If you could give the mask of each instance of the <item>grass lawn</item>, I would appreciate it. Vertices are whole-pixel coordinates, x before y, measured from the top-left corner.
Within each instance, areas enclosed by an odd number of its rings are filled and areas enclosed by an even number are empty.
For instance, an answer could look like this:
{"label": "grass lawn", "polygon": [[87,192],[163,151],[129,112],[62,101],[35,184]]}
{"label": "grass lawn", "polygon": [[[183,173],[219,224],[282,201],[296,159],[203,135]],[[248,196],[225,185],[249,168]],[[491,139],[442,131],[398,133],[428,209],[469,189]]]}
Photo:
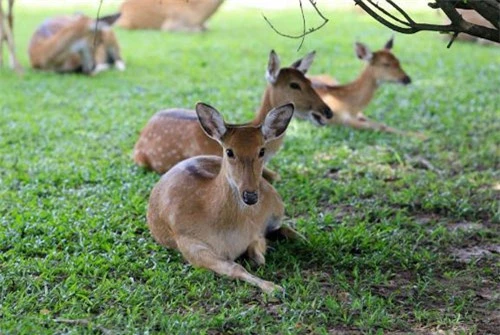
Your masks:
{"label": "grass lawn", "polygon": [[[264,74],[270,49],[275,49],[286,65],[314,49],[318,53],[310,74],[331,73],[343,83],[355,78],[363,66],[354,56],[353,43],[357,38],[377,50],[393,33],[366,16],[340,11],[326,11],[331,22],[323,29],[307,37],[301,50],[297,52],[299,41],[282,38],[271,31],[258,10],[222,10],[209,22],[211,31],[198,35],[116,30],[127,66],[126,72],[107,72],[94,78],[26,71],[22,78],[5,69],[0,70],[0,334],[124,333],[203,334],[315,334],[402,333],[493,334],[500,330],[499,300],[500,282],[499,260],[500,48],[456,43],[449,50],[437,34],[396,35],[394,51],[413,80],[411,86],[383,85],[366,112],[369,117],[406,130],[426,132],[431,138],[426,142],[387,134],[338,128],[317,128],[307,122],[293,121],[282,150],[269,165],[283,177],[275,186],[286,203],[286,221],[309,238],[310,244],[284,241],[271,246],[265,267],[256,269],[243,262],[254,274],[283,286],[287,293],[281,297],[266,296],[253,286],[189,266],[177,252],[156,245],[146,226],[146,210],[149,194],[158,177],[135,166],[130,157],[140,129],[157,110],[169,107],[193,107],[197,101],[205,101],[220,110],[231,123],[251,120],[265,86]],[[42,20],[62,9],[17,7],[15,36],[22,65],[28,66],[27,47],[31,33]],[[266,12],[277,27],[293,33],[301,18],[297,11]],[[110,6],[103,14],[114,12]],[[95,11],[82,9],[93,16]]]}

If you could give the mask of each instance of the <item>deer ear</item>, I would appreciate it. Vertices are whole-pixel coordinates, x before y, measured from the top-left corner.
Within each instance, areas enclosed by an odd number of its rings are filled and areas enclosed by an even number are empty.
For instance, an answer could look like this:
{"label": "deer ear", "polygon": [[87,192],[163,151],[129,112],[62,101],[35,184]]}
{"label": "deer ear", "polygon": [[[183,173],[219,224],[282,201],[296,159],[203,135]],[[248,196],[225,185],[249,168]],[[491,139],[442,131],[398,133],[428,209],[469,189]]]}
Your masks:
{"label": "deer ear", "polygon": [[313,51],[308,54],[302,58],[294,62],[290,67],[294,68],[300,71],[305,74],[309,69],[313,62],[315,57],[315,51]]}
{"label": "deer ear", "polygon": [[216,109],[209,105],[204,103],[198,102],[196,105],[196,111],[198,118],[199,123],[206,134],[210,137],[220,142],[227,130],[223,119],[219,112]]}
{"label": "deer ear", "polygon": [[355,51],[358,58],[362,60],[369,61],[372,59],[373,55],[369,48],[364,44],[359,42],[356,42],[355,45]]}
{"label": "deer ear", "polygon": [[280,61],[278,56],[274,50],[271,50],[269,57],[268,66],[266,72],[266,79],[269,83],[273,84],[276,83],[280,69]]}
{"label": "deer ear", "polygon": [[264,136],[266,142],[270,141],[279,137],[283,135],[288,126],[291,119],[293,115],[294,109],[294,104],[290,103],[275,108],[270,111],[266,117],[262,126],[262,132]]}
{"label": "deer ear", "polygon": [[384,47],[384,49],[389,50],[391,50],[393,48],[394,40],[394,36],[392,36],[386,43]]}
{"label": "deer ear", "polygon": [[112,25],[120,18],[121,14],[122,13],[117,13],[111,15],[100,17],[98,18],[98,22],[102,22],[105,23],[110,26]]}

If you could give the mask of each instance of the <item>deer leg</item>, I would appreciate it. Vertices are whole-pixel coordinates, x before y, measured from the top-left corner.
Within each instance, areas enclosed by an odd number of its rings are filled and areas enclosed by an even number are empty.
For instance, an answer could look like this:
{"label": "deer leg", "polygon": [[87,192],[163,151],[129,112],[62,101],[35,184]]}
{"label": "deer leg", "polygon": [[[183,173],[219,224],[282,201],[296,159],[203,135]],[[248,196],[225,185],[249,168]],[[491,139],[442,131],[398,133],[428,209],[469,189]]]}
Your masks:
{"label": "deer leg", "polygon": [[273,183],[280,180],[281,178],[279,174],[270,169],[266,167],[264,167],[262,175],[264,179],[266,179],[268,182]]}
{"label": "deer leg", "polygon": [[91,74],[94,69],[95,65],[94,57],[91,49],[86,40],[80,40],[76,42],[71,46],[70,50],[79,54],[81,59],[81,64],[83,73],[87,74]]}
{"label": "deer leg", "polygon": [[178,237],[177,242],[178,248],[186,259],[195,266],[207,268],[219,274],[228,276],[235,279],[243,280],[253,285],[258,287],[268,294],[282,289],[281,287],[271,282],[263,280],[249,273],[240,265],[232,261],[224,259],[216,254],[210,247],[201,241],[186,237]]}
{"label": "deer leg", "polygon": [[289,226],[284,225],[279,228],[275,230],[271,231],[266,234],[266,238],[267,238],[272,241],[287,239],[288,240],[302,241],[309,242],[306,237]]}
{"label": "deer leg", "polygon": [[94,57],[95,63],[95,67],[92,72],[92,76],[100,72],[110,69],[110,65],[108,62],[108,57],[105,46],[102,42],[95,47],[95,53]]}
{"label": "deer leg", "polygon": [[252,259],[258,265],[264,265],[265,263],[265,257],[264,257],[266,250],[267,247],[265,238],[261,237],[249,245],[248,250],[247,248],[247,253],[250,259]]}
{"label": "deer leg", "polygon": [[370,120],[363,115],[359,115],[359,116],[355,118],[351,117],[343,119],[341,122],[343,124],[356,129],[365,129],[378,131],[396,134],[406,136],[413,136],[422,139],[426,139],[425,135],[419,134],[420,133],[405,132],[395,128],[393,128],[382,123],[378,123],[374,121]]}
{"label": "deer leg", "polygon": [[384,132],[396,134],[404,136],[411,136],[423,140],[427,139],[428,138],[424,135],[417,132],[412,132],[404,131],[394,128],[391,127],[382,123],[378,123],[367,118],[363,115],[359,117],[364,121],[362,122],[367,122],[370,126],[370,128]]}
{"label": "deer leg", "polygon": [[282,225],[276,232],[287,239],[294,240],[302,240],[307,241],[307,238],[302,234],[298,232],[292,228],[286,225]]}
{"label": "deer leg", "polygon": [[[0,5],[0,26],[2,31],[1,34],[1,41],[5,40],[7,43],[7,47],[9,51],[11,67],[18,73],[22,73],[22,67],[18,61],[15,52],[15,47],[13,37],[12,30],[8,22],[4,23],[4,14],[2,9]],[[10,7],[9,9],[10,16],[12,12],[12,10]],[[12,3],[10,1],[9,4],[11,7]]]}
{"label": "deer leg", "polygon": [[125,64],[121,56],[119,44],[113,31],[104,31],[104,43],[106,54],[107,62],[114,65],[115,68],[120,71],[125,71]]}

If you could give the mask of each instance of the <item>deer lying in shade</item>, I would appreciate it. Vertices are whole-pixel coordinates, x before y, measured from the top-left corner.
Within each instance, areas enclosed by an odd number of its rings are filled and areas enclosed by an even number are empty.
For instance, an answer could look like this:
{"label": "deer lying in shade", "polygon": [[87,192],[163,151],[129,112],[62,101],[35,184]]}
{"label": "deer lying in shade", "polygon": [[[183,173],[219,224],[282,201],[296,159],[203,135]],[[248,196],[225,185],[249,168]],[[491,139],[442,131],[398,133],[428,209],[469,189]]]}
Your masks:
{"label": "deer lying in shade", "polygon": [[118,42],[115,35],[110,26],[119,17],[115,15],[105,17],[95,20],[85,15],[77,14],[70,16],[63,16],[51,18],[41,24],[32,37],[29,47],[29,55],[32,68],[63,73],[80,72],[93,75],[108,69],[113,66],[122,71],[126,68],[122,59]]}
{"label": "deer lying in shade", "polygon": [[126,0],[122,5],[120,10],[121,16],[117,23],[118,26],[127,29],[157,29],[167,31],[200,32],[206,30],[205,22],[212,16],[222,3],[222,0]]}
{"label": "deer lying in shade", "polygon": [[310,77],[313,83],[314,89],[335,113],[334,117],[327,122],[330,124],[340,124],[349,126],[358,129],[369,129],[398,134],[415,136],[422,139],[426,137],[421,134],[409,132],[405,132],[371,120],[364,115],[363,111],[368,105],[372,99],[376,90],[382,83],[389,82],[407,85],[411,83],[411,79],[402,68],[399,60],[391,51],[394,43],[392,37],[385,45],[383,49],[373,52],[365,45],[361,43],[355,43],[355,51],[358,58],[367,62],[366,67],[357,79],[347,84],[341,85],[333,78],[328,75],[319,75]]}
{"label": "deer lying in shade", "polygon": [[261,125],[230,125],[225,123],[221,115],[213,107],[199,102],[196,106],[197,117],[204,132],[222,147],[223,156],[198,156],[182,161],[164,174],[151,193],[147,215],[148,225],[155,240],[166,247],[179,250],[187,261],[195,266],[207,268],[217,273],[246,281],[268,293],[281,290],[280,286],[252,275],[233,260],[245,253],[259,265],[265,264],[266,235],[278,231],[284,236],[295,237],[301,236],[291,228],[281,225],[280,221],[284,213],[284,205],[278,193],[262,176],[266,153],[273,141],[283,136],[293,114],[293,105],[289,104],[275,108],[267,113]]}
{"label": "deer lying in shade", "polygon": [[[198,155],[208,154],[222,156],[222,151],[217,141],[207,136],[199,126],[194,111],[183,109],[172,109],[164,111],[160,111],[152,117],[141,132],[134,149],[134,161],[139,165],[155,171],[162,174],[181,160]],[[316,125],[324,125],[333,114],[329,108],[312,87],[310,81],[304,76],[314,60],[315,52],[311,53],[293,63],[290,67],[281,68],[278,56],[275,51],[270,52],[266,76],[268,83],[263,95],[260,109],[251,124],[256,126],[262,123],[271,109],[286,103],[295,103],[295,117],[309,120]],[[278,151],[284,139],[281,137],[271,142],[264,158],[266,162]],[[263,176],[270,181],[277,179],[278,175],[274,172],[266,168]]]}

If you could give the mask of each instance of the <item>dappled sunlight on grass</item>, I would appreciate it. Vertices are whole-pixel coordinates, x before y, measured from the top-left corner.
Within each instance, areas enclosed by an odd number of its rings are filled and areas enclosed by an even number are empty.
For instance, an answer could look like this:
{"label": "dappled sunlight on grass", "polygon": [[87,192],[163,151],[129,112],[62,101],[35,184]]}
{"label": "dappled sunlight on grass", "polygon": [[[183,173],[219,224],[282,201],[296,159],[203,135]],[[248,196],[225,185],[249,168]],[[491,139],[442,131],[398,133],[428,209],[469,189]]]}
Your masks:
{"label": "dappled sunlight on grass", "polygon": [[[166,34],[156,31],[128,31],[116,29],[127,66],[126,72],[111,71],[91,78],[74,75],[59,75],[29,70],[21,78],[6,69],[0,69],[2,95],[0,110],[0,333],[92,333],[100,326],[118,333],[176,333],[298,334],[422,332],[494,333],[500,326],[495,314],[498,296],[491,293],[498,287],[499,201],[498,129],[500,73],[500,49],[456,42],[450,50],[438,34],[396,35],[394,51],[413,80],[412,86],[382,85],[365,113],[369,117],[400,129],[423,132],[430,137],[426,140],[339,127],[315,127],[302,119],[291,122],[283,147],[269,165],[283,177],[275,186],[286,204],[286,221],[307,237],[309,243],[282,241],[271,244],[266,265],[251,272],[282,285],[287,293],[281,298],[265,296],[252,286],[188,266],[178,252],[163,248],[152,240],[145,221],[148,196],[159,176],[136,167],[131,160],[132,148],[142,127],[157,110],[174,107],[192,108],[201,100],[219,109],[230,123],[251,121],[265,87],[264,75],[270,49],[275,49],[286,66],[313,49],[318,52],[310,74],[327,73],[344,83],[356,78],[364,65],[354,56],[353,41],[363,41],[376,51],[393,34],[366,16],[336,9],[325,12],[332,21],[323,29],[307,37],[303,48],[297,52],[298,41],[283,38],[271,32],[258,9],[218,11],[209,24],[210,30],[204,34]],[[20,5],[16,13],[16,39],[21,63],[28,65],[27,46],[33,29],[48,16],[64,12],[65,8],[30,8]],[[293,33],[298,12],[288,10],[269,13],[276,25]],[[88,320],[87,325],[59,322],[55,319]],[[112,13],[119,3],[105,3],[103,13]],[[84,12],[93,16],[95,7],[83,6]]]}

